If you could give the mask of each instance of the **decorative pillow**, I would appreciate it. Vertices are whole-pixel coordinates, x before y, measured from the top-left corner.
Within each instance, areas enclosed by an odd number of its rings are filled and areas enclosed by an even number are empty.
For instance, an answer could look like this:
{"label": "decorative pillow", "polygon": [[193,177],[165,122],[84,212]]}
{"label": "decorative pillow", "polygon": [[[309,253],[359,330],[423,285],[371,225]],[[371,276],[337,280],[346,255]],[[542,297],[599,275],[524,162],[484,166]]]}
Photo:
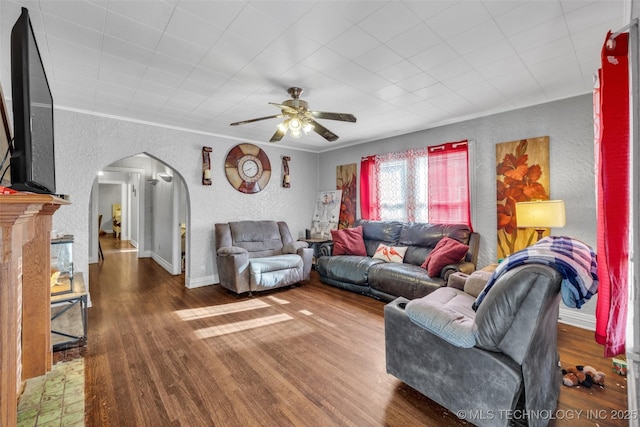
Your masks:
{"label": "decorative pillow", "polygon": [[437,244],[427,257],[421,267],[427,269],[428,273],[430,277],[436,277],[440,275],[442,268],[449,264],[456,263],[462,260],[462,259],[469,250],[468,246],[454,239],[447,237],[443,237]]}
{"label": "decorative pillow", "polygon": [[362,231],[362,226],[351,228],[347,228],[339,230],[331,230],[331,232],[333,243],[333,248],[332,255],[354,255],[367,256],[366,249],[364,243]]}
{"label": "decorative pillow", "polygon": [[380,259],[389,262],[402,263],[406,252],[408,248],[406,247],[398,247],[388,246],[381,243],[376,250],[372,258]]}

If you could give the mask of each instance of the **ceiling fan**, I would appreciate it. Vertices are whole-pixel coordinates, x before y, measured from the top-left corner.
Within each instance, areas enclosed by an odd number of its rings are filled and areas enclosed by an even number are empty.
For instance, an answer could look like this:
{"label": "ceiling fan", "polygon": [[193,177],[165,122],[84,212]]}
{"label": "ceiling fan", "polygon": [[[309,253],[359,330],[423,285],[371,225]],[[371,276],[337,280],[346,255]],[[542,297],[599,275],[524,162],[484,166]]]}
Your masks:
{"label": "ceiling fan", "polygon": [[308,103],[300,98],[304,90],[298,87],[292,87],[287,90],[292,99],[285,100],[281,104],[270,102],[269,104],[273,105],[281,109],[281,113],[275,115],[246,120],[229,124],[235,126],[273,118],[286,118],[283,122],[279,124],[276,131],[269,142],[277,142],[281,140],[288,130],[292,138],[299,138],[303,132],[306,134],[312,130],[330,142],[337,140],[338,136],[316,121],[315,119],[325,119],[349,122],[356,122],[356,117],[350,114],[330,112],[312,111],[308,109]]}

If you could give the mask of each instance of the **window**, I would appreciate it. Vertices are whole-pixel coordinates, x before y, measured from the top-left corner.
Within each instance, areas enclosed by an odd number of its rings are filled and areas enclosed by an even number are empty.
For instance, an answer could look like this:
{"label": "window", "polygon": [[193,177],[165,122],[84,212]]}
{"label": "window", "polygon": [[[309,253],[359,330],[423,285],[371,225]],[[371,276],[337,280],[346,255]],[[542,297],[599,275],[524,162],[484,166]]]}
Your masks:
{"label": "window", "polygon": [[361,164],[361,217],[365,219],[384,220],[396,220],[409,222],[460,223],[470,224],[469,207],[467,141],[426,148],[414,149],[363,158]]}

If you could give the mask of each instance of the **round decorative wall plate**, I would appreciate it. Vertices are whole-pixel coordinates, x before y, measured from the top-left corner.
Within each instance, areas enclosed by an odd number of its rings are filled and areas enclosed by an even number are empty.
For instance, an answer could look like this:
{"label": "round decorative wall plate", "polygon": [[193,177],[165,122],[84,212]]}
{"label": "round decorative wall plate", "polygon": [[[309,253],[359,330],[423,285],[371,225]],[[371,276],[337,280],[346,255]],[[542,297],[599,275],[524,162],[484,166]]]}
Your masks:
{"label": "round decorative wall plate", "polygon": [[238,191],[248,194],[256,193],[265,188],[269,181],[271,174],[271,166],[268,158],[265,152],[261,149],[253,144],[245,143],[233,147],[228,154],[225,161],[225,173],[230,184]]}

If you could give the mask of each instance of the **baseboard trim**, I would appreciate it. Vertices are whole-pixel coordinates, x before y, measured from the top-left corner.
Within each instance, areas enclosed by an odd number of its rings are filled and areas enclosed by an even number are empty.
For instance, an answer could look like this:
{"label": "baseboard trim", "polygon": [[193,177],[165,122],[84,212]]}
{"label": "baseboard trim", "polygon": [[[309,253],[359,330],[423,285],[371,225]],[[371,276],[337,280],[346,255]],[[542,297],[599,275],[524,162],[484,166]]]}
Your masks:
{"label": "baseboard trim", "polygon": [[584,329],[595,331],[596,325],[595,316],[589,314],[578,312],[574,310],[564,309],[561,307],[559,311],[559,322]]}
{"label": "baseboard trim", "polygon": [[151,257],[151,258],[162,267],[171,274],[173,274],[172,271],[172,267],[171,263],[170,263],[158,255],[152,252]]}
{"label": "baseboard trim", "polygon": [[204,276],[206,277],[195,278],[187,277],[186,280],[186,287],[190,289],[207,286],[212,285],[219,283],[219,279],[217,275]]}

